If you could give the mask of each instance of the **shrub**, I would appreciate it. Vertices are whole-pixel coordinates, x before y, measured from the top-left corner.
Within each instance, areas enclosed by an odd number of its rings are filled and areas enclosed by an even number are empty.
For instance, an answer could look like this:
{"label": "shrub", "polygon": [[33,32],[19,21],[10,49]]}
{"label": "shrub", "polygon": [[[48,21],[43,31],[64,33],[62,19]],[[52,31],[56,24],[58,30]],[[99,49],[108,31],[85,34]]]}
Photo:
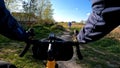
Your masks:
{"label": "shrub", "polygon": [[62,26],[60,25],[53,25],[51,28],[51,30],[57,30],[55,29],[64,30],[66,29]]}

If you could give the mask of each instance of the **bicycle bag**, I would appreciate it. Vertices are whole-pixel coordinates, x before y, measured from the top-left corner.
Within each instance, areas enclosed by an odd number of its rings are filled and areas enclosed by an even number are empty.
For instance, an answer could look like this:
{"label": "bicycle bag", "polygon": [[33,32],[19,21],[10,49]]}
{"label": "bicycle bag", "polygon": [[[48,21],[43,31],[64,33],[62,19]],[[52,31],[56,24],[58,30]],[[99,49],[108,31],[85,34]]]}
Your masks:
{"label": "bicycle bag", "polygon": [[[69,45],[62,45],[56,44],[58,45],[54,45],[54,56],[56,61],[66,61],[71,59],[73,55],[73,47]],[[48,45],[41,45],[37,44],[32,47],[33,57],[36,59],[43,60],[47,60],[48,58],[47,52],[48,50]]]}

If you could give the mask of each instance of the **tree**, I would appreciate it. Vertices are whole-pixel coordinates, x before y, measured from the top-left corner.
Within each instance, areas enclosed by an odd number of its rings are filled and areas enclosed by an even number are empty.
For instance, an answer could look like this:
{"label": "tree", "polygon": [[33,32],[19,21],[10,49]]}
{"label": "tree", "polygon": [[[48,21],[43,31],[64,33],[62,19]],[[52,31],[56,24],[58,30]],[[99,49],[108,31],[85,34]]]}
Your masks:
{"label": "tree", "polygon": [[[5,4],[8,10],[9,9],[11,11],[17,11],[22,9],[19,9],[21,5],[20,4],[21,1],[19,0],[5,0]],[[13,9],[13,7],[14,7],[14,8]]]}
{"label": "tree", "polygon": [[49,0],[48,0],[46,4],[45,8],[43,12],[43,18],[49,25],[49,23],[53,23],[54,19],[53,21],[53,12],[52,5]]}
{"label": "tree", "polygon": [[9,9],[11,5],[14,1],[15,0],[5,0],[5,4],[8,9]]}
{"label": "tree", "polygon": [[37,1],[39,0],[26,0],[28,1],[23,1],[23,11],[27,13],[36,13],[38,3],[37,5]]}
{"label": "tree", "polygon": [[38,21],[41,23],[43,23],[43,12],[45,8],[46,4],[46,0],[41,0],[37,3],[39,3],[38,8],[39,11],[37,13],[38,17]]}
{"label": "tree", "polygon": [[38,18],[40,22],[45,23],[49,23],[47,24],[54,22],[53,16],[53,12],[52,5],[50,1],[51,0],[40,0],[39,3],[40,1],[39,5],[38,10],[39,8],[38,16],[39,14],[39,18]]}
{"label": "tree", "polygon": [[27,1],[23,1],[23,8],[25,13],[29,13],[30,14],[29,17],[27,18],[33,17],[31,16],[30,15],[33,14],[37,16],[38,23],[49,22],[53,22],[54,21],[52,16],[53,14],[53,9],[50,7],[52,7],[52,3],[51,5],[50,0],[25,0]]}
{"label": "tree", "polygon": [[23,1],[23,11],[25,15],[24,15],[30,23],[31,21],[31,19],[32,21],[34,17],[35,19],[35,15],[37,11],[37,4],[38,6],[37,1],[39,0],[26,0],[28,1]]}

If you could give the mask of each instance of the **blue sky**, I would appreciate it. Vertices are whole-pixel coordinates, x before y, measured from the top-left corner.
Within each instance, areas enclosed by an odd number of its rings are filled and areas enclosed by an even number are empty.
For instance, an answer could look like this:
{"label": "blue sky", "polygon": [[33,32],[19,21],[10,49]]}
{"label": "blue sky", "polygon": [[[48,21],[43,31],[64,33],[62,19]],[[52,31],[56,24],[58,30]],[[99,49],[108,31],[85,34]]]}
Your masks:
{"label": "blue sky", "polygon": [[86,20],[91,12],[91,5],[90,0],[51,0],[52,6],[52,7],[54,10],[54,15],[53,16],[56,21],[67,21],[67,22],[71,21],[75,21],[80,22],[82,20]]}

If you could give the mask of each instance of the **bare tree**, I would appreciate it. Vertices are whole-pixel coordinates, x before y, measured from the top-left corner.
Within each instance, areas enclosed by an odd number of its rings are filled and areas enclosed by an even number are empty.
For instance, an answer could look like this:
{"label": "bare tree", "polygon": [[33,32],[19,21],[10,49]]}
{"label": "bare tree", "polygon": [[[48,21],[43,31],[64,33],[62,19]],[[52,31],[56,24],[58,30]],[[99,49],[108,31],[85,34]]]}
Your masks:
{"label": "bare tree", "polygon": [[40,22],[45,23],[43,22],[48,22],[48,23],[53,21],[53,17],[51,16],[53,16],[53,12],[52,5],[50,1],[51,0],[40,0],[39,3],[38,11],[39,10],[38,12],[39,18],[38,18]]}
{"label": "bare tree", "polygon": [[45,10],[44,8],[43,14],[43,18],[48,24],[53,22],[54,21],[53,18],[53,12],[52,5],[49,0],[47,0]]}
{"label": "bare tree", "polygon": [[8,9],[9,9],[11,5],[14,1],[15,0],[5,0],[5,4]]}
{"label": "bare tree", "polygon": [[33,14],[37,16],[37,20],[39,24],[40,21],[40,23],[46,21],[44,20],[50,21],[51,18],[51,22],[53,20],[52,17],[53,13],[53,9],[51,8],[52,4],[51,4],[50,0],[25,0],[27,1],[23,1],[23,8],[25,13],[29,13],[30,14],[29,17],[27,18],[33,17],[31,16],[30,15]]}
{"label": "bare tree", "polygon": [[11,11],[20,11],[20,9],[19,9],[21,5],[21,3],[20,5],[21,0],[5,0],[5,4],[7,8]]}
{"label": "bare tree", "polygon": [[[37,0],[27,0],[27,1],[23,1],[23,11],[25,15],[24,16],[26,17],[28,22],[31,22],[35,18],[35,15],[37,11]],[[27,16],[27,17],[26,16]]]}

